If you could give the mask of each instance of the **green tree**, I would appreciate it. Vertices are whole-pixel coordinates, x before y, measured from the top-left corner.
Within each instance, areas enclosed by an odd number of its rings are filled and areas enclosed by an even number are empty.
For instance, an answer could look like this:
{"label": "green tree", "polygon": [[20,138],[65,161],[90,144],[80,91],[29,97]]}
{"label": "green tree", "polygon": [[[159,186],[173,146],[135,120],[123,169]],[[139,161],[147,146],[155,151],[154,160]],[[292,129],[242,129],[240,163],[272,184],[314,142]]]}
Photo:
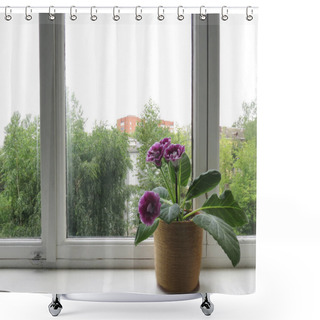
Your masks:
{"label": "green tree", "polygon": [[234,142],[230,139],[227,138],[225,134],[222,134],[220,138],[220,144],[219,148],[220,148],[219,166],[219,170],[221,174],[220,189],[220,193],[222,193],[225,189],[229,189],[232,181],[232,179],[234,172],[234,158],[233,154]]}
{"label": "green tree", "polygon": [[5,129],[5,136],[4,143],[0,151],[0,227],[0,237],[4,238],[19,237],[40,237],[41,233],[41,205],[40,182],[40,161],[39,116],[32,119],[29,114],[22,120],[19,112],[15,112],[12,116],[10,122]]}
{"label": "green tree", "polygon": [[[68,236],[123,236],[126,231],[126,223],[124,217],[126,209],[126,204],[130,197],[130,187],[125,184],[128,170],[132,167],[128,151],[129,147],[128,135],[120,132],[115,128],[109,128],[106,123],[96,123],[91,133],[85,131],[85,121],[81,106],[73,94],[68,101],[66,118],[67,124],[67,204]],[[40,237],[41,232],[40,156],[39,117],[32,119],[30,115],[23,119],[17,111],[5,129],[4,145],[0,148],[0,237],[4,238],[15,237]]]}
{"label": "green tree", "polygon": [[251,101],[253,102],[249,103],[244,102],[242,105],[242,111],[243,113],[239,118],[232,126],[237,128],[241,128],[244,129],[244,133],[246,141],[247,140],[256,140],[257,134],[257,106],[256,101]]}
{"label": "green tree", "polygon": [[220,139],[220,171],[222,175],[222,179],[220,185],[220,193],[226,189],[230,189],[239,205],[244,209],[249,220],[248,224],[237,229],[238,234],[249,235],[256,233],[256,177],[257,155],[257,111],[256,102],[243,103],[242,107],[243,113],[233,125],[233,127],[243,130],[244,137],[244,141],[240,140],[239,137],[228,138],[223,134]]}
{"label": "green tree", "polygon": [[138,218],[138,202],[143,193],[147,190],[151,190],[159,186],[165,187],[165,183],[158,169],[156,169],[153,163],[146,162],[146,158],[147,152],[152,145],[157,142],[166,137],[170,137],[172,143],[177,144],[177,143],[185,145],[185,150],[191,160],[191,127],[190,125],[183,127],[176,127],[174,132],[170,132],[169,128],[165,127],[161,127],[160,108],[151,98],[144,106],[144,108],[140,116],[141,120],[137,125],[134,137],[138,143],[138,155],[135,168],[139,184],[139,185],[135,187],[135,195],[131,203],[131,212],[136,213],[131,222],[131,228],[134,233],[139,221]]}
{"label": "green tree", "polygon": [[68,177],[67,186],[68,232],[69,236],[122,236],[126,233],[124,215],[126,208],[126,203],[129,199],[130,194],[129,189],[125,183],[128,170],[131,168],[131,164],[128,150],[129,146],[128,136],[115,128],[109,129],[106,123],[96,123],[91,133],[85,132],[84,128],[85,124],[82,109],[79,103],[73,95],[68,106],[67,123],[67,138],[68,144],[67,159],[68,165],[67,173]]}
{"label": "green tree", "polygon": [[164,185],[162,178],[159,174],[159,170],[158,170],[151,164],[146,162],[146,158],[147,152],[151,146],[156,142],[162,139],[171,135],[169,129],[160,126],[161,121],[160,118],[160,108],[150,99],[148,103],[145,105],[143,110],[140,116],[141,120],[137,124],[134,136],[138,143],[138,154],[136,166],[137,171],[137,175],[139,183],[139,187],[143,190],[151,190],[159,185]]}
{"label": "green tree", "polygon": [[235,172],[232,183],[230,188],[234,195],[235,199],[237,199],[240,206],[245,209],[249,222],[249,223],[237,229],[240,234],[256,234],[256,167],[257,163],[256,158],[256,140],[248,140],[243,142],[241,146],[237,152],[237,159],[234,165],[234,170]]}
{"label": "green tree", "polygon": [[159,106],[150,99],[148,103],[145,106],[140,116],[141,120],[137,125],[134,137],[137,141],[139,146],[138,149],[138,156],[136,168],[137,170],[137,175],[139,183],[139,187],[143,190],[151,190],[160,185],[165,186],[164,182],[159,172],[152,163],[147,163],[146,158],[147,152],[152,145],[157,142],[166,137],[171,137],[171,142],[177,144],[177,143],[185,145],[185,150],[191,160],[191,126],[176,128],[175,132],[170,132],[169,128],[165,127],[161,127],[160,110]]}

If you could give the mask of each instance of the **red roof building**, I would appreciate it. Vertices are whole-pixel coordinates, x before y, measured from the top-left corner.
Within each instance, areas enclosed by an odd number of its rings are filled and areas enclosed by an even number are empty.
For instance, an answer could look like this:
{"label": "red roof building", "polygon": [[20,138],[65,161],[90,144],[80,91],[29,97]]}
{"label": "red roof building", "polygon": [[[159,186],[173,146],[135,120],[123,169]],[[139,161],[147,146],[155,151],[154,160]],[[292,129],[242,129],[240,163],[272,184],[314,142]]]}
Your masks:
{"label": "red roof building", "polygon": [[[128,116],[117,119],[117,127],[121,132],[125,132],[129,134],[134,133],[136,128],[137,123],[141,121],[141,119],[139,117],[131,115],[128,115]],[[169,132],[173,132],[174,128],[174,122],[172,121],[159,120],[161,121],[160,126],[169,128]]]}

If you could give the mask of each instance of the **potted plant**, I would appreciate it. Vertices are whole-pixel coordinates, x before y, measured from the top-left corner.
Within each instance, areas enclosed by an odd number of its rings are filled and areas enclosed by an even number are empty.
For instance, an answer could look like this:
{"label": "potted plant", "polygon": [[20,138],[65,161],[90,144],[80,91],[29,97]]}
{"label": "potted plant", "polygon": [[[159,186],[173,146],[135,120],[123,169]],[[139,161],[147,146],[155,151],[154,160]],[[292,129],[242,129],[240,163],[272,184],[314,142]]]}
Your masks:
{"label": "potted plant", "polygon": [[[185,146],[178,144],[171,144],[171,138],[165,138],[153,144],[148,151],[146,161],[151,162],[158,168],[163,178],[166,187],[159,186],[152,190],[144,193],[139,202],[139,212],[140,222],[136,233],[135,246],[154,234],[155,252],[155,268],[158,285],[166,291],[172,293],[185,293],[197,290],[201,264],[202,233],[204,229],[216,240],[231,261],[234,267],[240,262],[240,246],[233,228],[244,224],[248,222],[246,215],[234,199],[231,190],[226,190],[219,196],[214,193],[208,197],[207,193],[217,186],[221,179],[221,174],[216,170],[209,170],[201,174],[189,183],[191,172],[190,160],[185,151]],[[204,202],[198,209],[192,209],[192,200],[204,194],[207,196]]]}

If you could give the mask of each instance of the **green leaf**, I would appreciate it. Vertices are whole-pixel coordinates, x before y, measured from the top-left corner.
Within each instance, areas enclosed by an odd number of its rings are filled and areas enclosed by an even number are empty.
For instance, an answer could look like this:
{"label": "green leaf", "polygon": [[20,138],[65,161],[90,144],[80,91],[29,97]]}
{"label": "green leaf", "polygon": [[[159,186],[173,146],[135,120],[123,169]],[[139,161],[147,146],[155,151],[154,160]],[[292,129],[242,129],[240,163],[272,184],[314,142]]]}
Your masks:
{"label": "green leaf", "polygon": [[189,200],[199,196],[211,190],[218,185],[221,179],[221,175],[219,171],[215,170],[210,170],[200,175],[195,179],[194,180],[190,186],[186,196],[186,200]]}
{"label": "green leaf", "polygon": [[190,160],[187,154],[185,153],[184,153],[181,159],[181,186],[187,186],[187,184],[188,184],[191,172],[191,165]]}
{"label": "green leaf", "polygon": [[141,242],[145,240],[151,236],[157,228],[159,224],[159,218],[157,218],[151,226],[148,226],[142,223],[139,224],[136,234],[134,244],[135,242],[135,246],[136,246]]}
{"label": "green leaf", "polygon": [[209,199],[207,199],[200,210],[201,210],[211,215],[213,215],[222,219],[231,226],[234,227],[241,226],[248,223],[248,219],[246,215],[237,202],[235,201],[231,191],[227,189],[219,198],[217,194],[213,194]]}
{"label": "green leaf", "polygon": [[221,219],[215,216],[206,213],[202,213],[195,216],[192,221],[200,227],[209,232],[209,233],[218,243],[231,261],[234,267],[239,263],[240,259],[240,248],[238,240],[231,226],[230,226],[225,222]]}
{"label": "green leaf", "polygon": [[175,203],[176,204],[171,205],[171,206],[167,204],[163,204],[161,205],[160,214],[160,218],[168,224],[169,224],[173,221],[178,217],[180,213],[180,209],[179,205]]}
{"label": "green leaf", "polygon": [[185,202],[185,206],[184,208],[187,212],[188,211],[192,208],[192,201],[190,200]]}
{"label": "green leaf", "polygon": [[175,167],[173,165],[171,161],[170,160],[168,164],[168,168],[170,179],[172,184],[175,185],[176,183]]}
{"label": "green leaf", "polygon": [[[187,186],[191,173],[191,165],[190,160],[187,154],[185,152],[180,159],[181,172],[180,185],[183,186]],[[168,165],[170,178],[173,184],[175,184],[176,180],[175,179],[175,168],[170,161]]]}
{"label": "green leaf", "polygon": [[159,195],[161,199],[169,200],[170,198],[169,194],[167,189],[163,187],[157,187],[152,190],[152,191],[159,194]]}

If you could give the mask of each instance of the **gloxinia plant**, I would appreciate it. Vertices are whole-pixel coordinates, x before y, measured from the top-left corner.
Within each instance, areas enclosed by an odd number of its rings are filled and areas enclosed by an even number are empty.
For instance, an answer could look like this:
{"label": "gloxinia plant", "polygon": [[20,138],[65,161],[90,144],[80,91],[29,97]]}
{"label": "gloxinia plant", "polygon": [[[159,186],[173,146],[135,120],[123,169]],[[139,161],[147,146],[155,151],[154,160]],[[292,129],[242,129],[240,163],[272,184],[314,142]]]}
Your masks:
{"label": "gloxinia plant", "polygon": [[[166,188],[162,187],[157,187],[151,191],[146,191],[139,201],[139,214],[141,222],[138,227],[135,239],[135,246],[152,235],[157,228],[161,219],[168,224],[174,221],[192,221],[197,225],[205,230],[217,241],[231,261],[234,267],[240,262],[240,246],[233,228],[246,224],[248,221],[247,217],[234,198],[230,190],[226,190],[219,196],[215,193],[208,197],[207,193],[216,187],[219,183],[221,179],[221,175],[219,171],[215,170],[209,170],[201,174],[189,183],[191,172],[191,167],[190,160],[185,151],[185,146],[178,144],[171,144],[171,138],[165,138],[160,141],[153,144],[147,152],[146,161],[151,162],[159,169],[163,178]],[[206,195],[206,199],[201,207],[192,210],[192,200],[204,194]]]}

